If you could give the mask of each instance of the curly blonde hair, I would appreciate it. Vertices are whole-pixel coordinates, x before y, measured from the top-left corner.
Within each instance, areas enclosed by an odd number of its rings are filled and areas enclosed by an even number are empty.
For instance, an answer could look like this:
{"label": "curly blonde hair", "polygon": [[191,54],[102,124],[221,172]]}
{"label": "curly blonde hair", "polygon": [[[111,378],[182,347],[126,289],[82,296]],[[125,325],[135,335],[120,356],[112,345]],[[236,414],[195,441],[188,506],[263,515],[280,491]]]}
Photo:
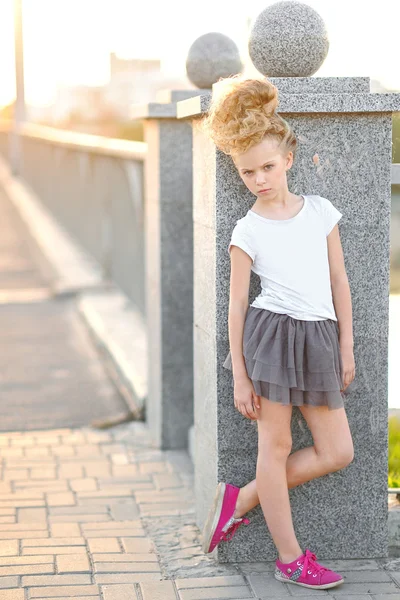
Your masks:
{"label": "curly blonde hair", "polygon": [[207,114],[196,122],[195,126],[208,135],[222,152],[233,157],[242,153],[262,141],[265,137],[269,137],[277,141],[282,153],[296,152],[297,142],[294,132],[288,123],[275,112],[279,104],[277,88],[266,78],[261,79],[245,78],[239,74],[220,79],[214,86],[210,106]]}

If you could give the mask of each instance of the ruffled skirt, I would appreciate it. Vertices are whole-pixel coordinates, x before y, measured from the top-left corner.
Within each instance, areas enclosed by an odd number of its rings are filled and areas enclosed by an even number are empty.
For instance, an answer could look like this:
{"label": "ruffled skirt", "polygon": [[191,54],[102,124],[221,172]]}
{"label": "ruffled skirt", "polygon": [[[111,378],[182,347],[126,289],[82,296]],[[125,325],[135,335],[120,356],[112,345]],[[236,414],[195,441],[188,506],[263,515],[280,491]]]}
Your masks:
{"label": "ruffled skirt", "polygon": [[[343,386],[343,367],[339,341],[339,323],[332,319],[313,321],[295,319],[286,314],[275,313],[265,309],[249,306],[244,324],[243,339],[243,354],[248,375],[252,381],[256,394],[285,405],[302,406],[302,405],[323,406],[333,409],[344,407],[345,395],[341,390]],[[230,350],[222,366],[232,371]]]}

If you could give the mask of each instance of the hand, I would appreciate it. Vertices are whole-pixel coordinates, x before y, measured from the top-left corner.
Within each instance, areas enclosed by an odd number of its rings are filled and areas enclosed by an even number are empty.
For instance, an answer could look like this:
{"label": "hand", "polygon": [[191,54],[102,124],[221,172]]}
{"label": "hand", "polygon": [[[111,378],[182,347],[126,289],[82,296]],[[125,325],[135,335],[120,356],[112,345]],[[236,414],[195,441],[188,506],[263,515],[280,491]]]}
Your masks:
{"label": "hand", "polygon": [[355,376],[355,363],[353,349],[351,346],[341,346],[341,352],[343,367],[343,387],[340,391],[344,391],[347,387],[353,380]]}
{"label": "hand", "polygon": [[254,389],[253,384],[250,378],[246,377],[234,381],[234,400],[235,406],[243,416],[256,421],[259,417],[258,409],[260,408],[260,400]]}

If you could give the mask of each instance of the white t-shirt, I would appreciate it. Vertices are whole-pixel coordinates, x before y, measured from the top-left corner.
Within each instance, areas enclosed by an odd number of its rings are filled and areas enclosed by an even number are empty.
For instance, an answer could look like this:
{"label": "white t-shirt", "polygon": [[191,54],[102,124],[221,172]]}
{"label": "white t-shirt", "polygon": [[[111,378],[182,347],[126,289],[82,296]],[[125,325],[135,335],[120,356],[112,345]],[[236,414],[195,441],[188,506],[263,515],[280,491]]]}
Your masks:
{"label": "white t-shirt", "polygon": [[233,245],[239,246],[253,259],[251,270],[260,276],[261,292],[250,305],[255,307],[267,309],[273,312],[285,314],[297,319],[306,320],[319,320],[332,319],[337,321],[332,297],[327,246],[327,236],[343,215],[327,198],[316,195],[303,195],[304,201],[302,209],[292,218],[281,220],[265,218],[250,209],[244,217],[238,220],[233,230],[228,250]]}

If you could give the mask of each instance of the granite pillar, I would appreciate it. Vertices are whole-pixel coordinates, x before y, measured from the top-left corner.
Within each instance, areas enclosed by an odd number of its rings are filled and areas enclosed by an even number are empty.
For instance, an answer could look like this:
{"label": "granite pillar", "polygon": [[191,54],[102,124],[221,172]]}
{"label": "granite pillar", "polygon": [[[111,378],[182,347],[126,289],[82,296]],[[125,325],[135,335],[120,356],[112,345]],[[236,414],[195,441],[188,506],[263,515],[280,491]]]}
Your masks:
{"label": "granite pillar", "polygon": [[[370,93],[369,77],[268,77],[279,90],[278,113],[292,125],[298,140],[297,156],[288,176],[289,190],[295,194],[318,194],[329,199],[343,214],[339,227],[352,297],[354,346],[356,376],[349,389],[345,408],[352,434],[355,452],[354,460],[345,468],[289,489],[295,531],[301,547],[309,547],[323,559],[386,557],[388,541],[387,517],[388,397],[388,328],[392,123],[392,111],[400,111],[400,94]],[[195,487],[197,524],[202,529],[218,482],[223,481],[242,487],[255,477],[257,454],[257,427],[234,408],[232,373],[221,366],[229,350],[228,316],[230,260],[228,246],[233,226],[256,201],[241,180],[230,157],[219,151],[203,133],[194,126],[193,141],[194,304],[194,353]],[[260,506],[247,513],[252,525],[240,527],[230,543],[221,544],[214,553],[220,562],[274,560],[277,554]],[[212,93],[177,102],[177,117],[183,121],[200,118],[207,110]],[[313,444],[311,432],[299,409],[294,406],[292,416],[293,451]],[[250,304],[260,290],[258,276],[252,272],[249,299]]]}
{"label": "granite pillar", "polygon": [[194,96],[202,90],[165,91],[158,93],[158,102],[134,106],[132,114],[134,118],[144,120],[145,141],[148,145],[148,152],[145,164],[145,276],[146,314],[148,341],[148,394],[145,417],[152,435],[155,447],[162,449],[187,448],[189,429],[193,423],[193,261],[192,178],[192,131],[190,123],[176,120],[176,100]]}

